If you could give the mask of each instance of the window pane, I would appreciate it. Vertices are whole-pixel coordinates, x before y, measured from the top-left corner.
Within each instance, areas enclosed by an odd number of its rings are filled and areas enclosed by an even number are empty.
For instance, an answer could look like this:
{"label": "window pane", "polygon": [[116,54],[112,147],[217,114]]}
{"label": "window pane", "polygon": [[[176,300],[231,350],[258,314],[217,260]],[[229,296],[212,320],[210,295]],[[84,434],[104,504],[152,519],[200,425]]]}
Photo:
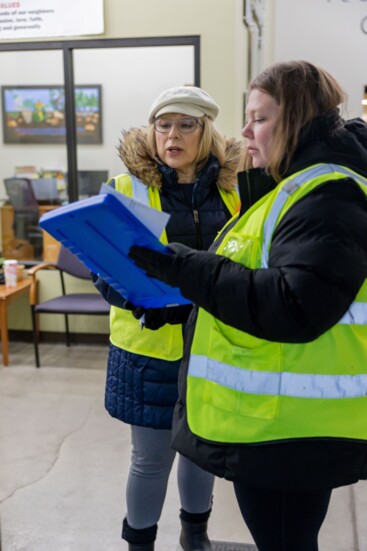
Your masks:
{"label": "window pane", "polygon": [[100,124],[102,132],[102,143],[88,143],[78,140],[77,159],[79,174],[79,198],[97,193],[101,183],[108,178],[126,171],[116,149],[122,130],[147,125],[148,112],[151,104],[158,94],[167,88],[194,83],[194,46],[161,46],[156,47],[90,49],[74,50],[74,79],[76,87],[86,85],[99,85],[101,90],[101,108],[96,119],[85,122],[85,118],[95,114],[96,108],[77,113],[77,127],[84,129],[89,122],[90,133],[96,132],[96,125]]}

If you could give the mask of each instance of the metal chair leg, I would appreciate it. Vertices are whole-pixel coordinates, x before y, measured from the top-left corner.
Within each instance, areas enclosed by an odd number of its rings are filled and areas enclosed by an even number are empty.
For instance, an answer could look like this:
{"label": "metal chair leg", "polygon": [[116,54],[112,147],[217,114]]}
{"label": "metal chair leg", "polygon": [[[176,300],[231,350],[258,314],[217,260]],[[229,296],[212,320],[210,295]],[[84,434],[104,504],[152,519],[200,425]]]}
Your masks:
{"label": "metal chair leg", "polygon": [[67,347],[70,347],[71,342],[70,341],[70,336],[69,327],[68,316],[69,315],[65,314],[65,325],[66,343]]}
{"label": "metal chair leg", "polygon": [[37,368],[41,367],[40,366],[39,350],[38,345],[38,336],[37,325],[36,316],[33,304],[31,307],[32,326],[33,332],[33,338],[35,357],[35,363]]}

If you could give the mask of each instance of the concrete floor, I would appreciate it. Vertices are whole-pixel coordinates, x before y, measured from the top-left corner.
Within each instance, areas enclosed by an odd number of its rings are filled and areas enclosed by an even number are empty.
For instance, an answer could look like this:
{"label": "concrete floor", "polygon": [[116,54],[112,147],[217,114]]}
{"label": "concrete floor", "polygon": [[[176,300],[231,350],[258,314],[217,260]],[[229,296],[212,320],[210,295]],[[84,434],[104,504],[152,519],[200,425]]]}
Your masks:
{"label": "concrete floor", "polygon": [[[127,551],[127,545],[120,537],[121,521],[125,512],[124,491],[129,466],[130,448],[129,427],[109,417],[103,406],[105,371],[107,349],[102,346],[75,345],[68,349],[63,345],[41,345],[42,368],[34,369],[32,345],[23,343],[10,343],[10,367],[0,367],[0,505],[1,551]],[[342,488],[334,491],[329,512],[320,535],[320,551],[367,551],[367,484],[362,482],[352,487]],[[230,483],[219,479],[216,481],[213,513],[210,522],[210,535],[213,540],[249,544],[253,541],[240,516]],[[160,524],[156,547],[158,551],[175,551],[179,530],[178,512],[179,504],[173,471]],[[241,549],[233,545],[232,549]]]}

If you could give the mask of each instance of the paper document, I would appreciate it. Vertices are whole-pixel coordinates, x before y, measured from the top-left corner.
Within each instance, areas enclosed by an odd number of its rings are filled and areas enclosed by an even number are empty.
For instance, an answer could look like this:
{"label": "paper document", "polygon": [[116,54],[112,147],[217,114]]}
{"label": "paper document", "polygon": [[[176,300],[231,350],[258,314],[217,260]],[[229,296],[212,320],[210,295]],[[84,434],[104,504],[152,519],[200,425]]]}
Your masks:
{"label": "paper document", "polygon": [[159,239],[170,217],[169,214],[150,207],[117,191],[109,185],[103,184],[101,187],[100,193],[107,193],[113,195],[139,220]]}

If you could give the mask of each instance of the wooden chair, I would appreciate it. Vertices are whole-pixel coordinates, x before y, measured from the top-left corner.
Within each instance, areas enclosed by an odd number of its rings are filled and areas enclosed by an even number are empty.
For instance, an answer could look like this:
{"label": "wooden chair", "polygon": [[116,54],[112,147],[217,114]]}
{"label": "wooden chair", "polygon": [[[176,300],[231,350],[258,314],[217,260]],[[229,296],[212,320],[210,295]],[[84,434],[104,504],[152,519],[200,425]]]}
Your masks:
{"label": "wooden chair", "polygon": [[[39,334],[37,322],[37,316],[40,314],[63,314],[65,319],[65,327],[66,345],[70,347],[70,337],[68,316],[72,314],[93,315],[109,315],[110,306],[99,293],[94,292],[72,293],[67,293],[64,274],[66,273],[80,279],[91,280],[91,273],[81,261],[65,247],[61,246],[56,264],[44,263],[40,264],[31,268],[28,273],[32,278],[32,283],[30,291],[30,300],[32,315],[33,336],[36,367],[40,367],[39,348]],[[60,293],[54,298],[39,303],[37,290],[38,284],[37,276],[41,270],[57,270],[60,275]]]}

